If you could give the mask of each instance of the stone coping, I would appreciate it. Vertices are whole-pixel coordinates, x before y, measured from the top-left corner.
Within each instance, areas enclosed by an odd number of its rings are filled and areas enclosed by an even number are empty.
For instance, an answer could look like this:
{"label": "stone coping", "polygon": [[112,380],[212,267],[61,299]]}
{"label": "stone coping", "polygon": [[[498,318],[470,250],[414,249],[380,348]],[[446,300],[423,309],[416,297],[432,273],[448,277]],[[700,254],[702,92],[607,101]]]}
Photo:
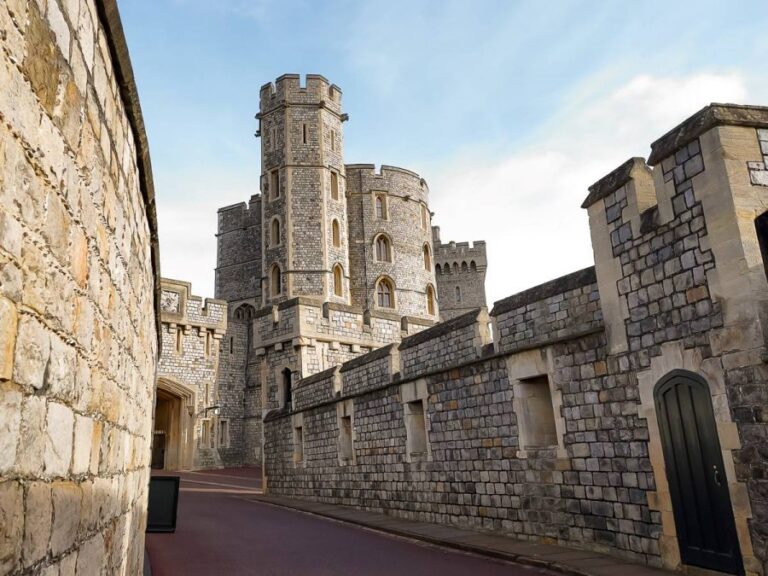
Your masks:
{"label": "stone coping", "polygon": [[596,282],[595,266],[591,266],[526,290],[496,302],[490,313],[491,316],[496,316],[558,294],[589,285]]}
{"label": "stone coping", "polygon": [[731,104],[712,103],[702,109],[662,136],[651,144],[651,153],[648,160],[648,164],[654,166],[673,154],[678,150],[712,128],[721,125],[746,126],[758,128],[768,128],[768,107]]}
{"label": "stone coping", "polygon": [[403,350],[413,347],[430,340],[450,333],[457,330],[473,324],[476,322],[482,310],[481,308],[476,308],[469,312],[444,322],[405,338],[401,342],[398,349]]}
{"label": "stone coping", "polygon": [[389,356],[392,350],[398,343],[393,343],[388,345],[371,351],[346,362],[341,365],[340,372],[346,372],[362,366],[366,364]]}
{"label": "stone coping", "polygon": [[297,382],[295,390],[298,390],[305,387],[333,376],[339,370],[339,366],[337,365],[325,370],[321,372],[303,378]]}
{"label": "stone coping", "polygon": [[158,228],[157,223],[154,183],[148,142],[137,88],[127,45],[116,0],[96,0],[95,4],[111,55],[117,86],[124,104],[135,142],[139,178],[150,234],[151,263],[154,275],[154,305],[156,330],[159,338],[161,337],[160,301],[161,289],[161,281]]}
{"label": "stone coping", "polygon": [[581,205],[581,208],[588,208],[597,201],[604,198],[631,180],[631,171],[635,166],[640,164],[645,166],[645,160],[640,157],[633,157],[628,160],[592,185],[588,187],[589,193],[587,197]]}

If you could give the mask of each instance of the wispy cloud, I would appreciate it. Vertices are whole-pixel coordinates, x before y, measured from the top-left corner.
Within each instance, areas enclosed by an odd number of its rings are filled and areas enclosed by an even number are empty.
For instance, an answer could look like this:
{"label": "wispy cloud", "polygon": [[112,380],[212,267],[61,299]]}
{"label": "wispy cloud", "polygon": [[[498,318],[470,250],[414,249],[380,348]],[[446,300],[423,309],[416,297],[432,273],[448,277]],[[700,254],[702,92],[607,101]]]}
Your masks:
{"label": "wispy cloud", "polygon": [[432,208],[437,212],[436,223],[441,224],[443,240],[487,239],[489,254],[488,297],[492,301],[560,275],[592,264],[593,260],[586,213],[579,208],[589,185],[631,156],[647,154],[650,143],[703,106],[713,101],[746,103],[750,97],[762,103],[768,94],[749,94],[744,77],[733,73],[703,73],[679,77],[635,76],[623,84],[607,90],[598,85],[589,89],[581,86],[580,106],[566,108],[539,128],[536,137],[511,153],[484,160],[482,154],[467,151],[439,166],[431,167]]}

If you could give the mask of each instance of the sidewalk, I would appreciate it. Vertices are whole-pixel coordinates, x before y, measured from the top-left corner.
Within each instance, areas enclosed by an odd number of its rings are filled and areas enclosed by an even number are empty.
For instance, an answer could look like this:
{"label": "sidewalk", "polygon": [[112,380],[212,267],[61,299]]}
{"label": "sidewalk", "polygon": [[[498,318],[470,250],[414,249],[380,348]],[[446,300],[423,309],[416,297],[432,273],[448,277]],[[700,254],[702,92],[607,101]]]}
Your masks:
{"label": "sidewalk", "polygon": [[451,527],[401,519],[378,513],[359,510],[348,507],[262,495],[249,495],[248,499],[334,519],[381,531],[446,547],[497,558],[575,576],[668,576],[673,573],[632,563],[604,554],[552,545],[516,540],[510,537],[492,535]]}

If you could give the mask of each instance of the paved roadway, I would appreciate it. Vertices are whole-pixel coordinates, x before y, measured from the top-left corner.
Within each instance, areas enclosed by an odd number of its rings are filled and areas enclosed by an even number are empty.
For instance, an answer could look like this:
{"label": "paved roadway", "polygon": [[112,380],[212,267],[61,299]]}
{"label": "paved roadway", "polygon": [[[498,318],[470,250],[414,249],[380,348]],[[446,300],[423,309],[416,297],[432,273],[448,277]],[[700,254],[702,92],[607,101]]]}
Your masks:
{"label": "paved roadway", "polygon": [[248,500],[248,496],[260,488],[255,469],[231,469],[215,471],[182,473],[177,529],[174,534],[147,534],[147,545],[153,576],[246,576],[503,576],[543,576],[546,572],[449,550],[274,506]]}

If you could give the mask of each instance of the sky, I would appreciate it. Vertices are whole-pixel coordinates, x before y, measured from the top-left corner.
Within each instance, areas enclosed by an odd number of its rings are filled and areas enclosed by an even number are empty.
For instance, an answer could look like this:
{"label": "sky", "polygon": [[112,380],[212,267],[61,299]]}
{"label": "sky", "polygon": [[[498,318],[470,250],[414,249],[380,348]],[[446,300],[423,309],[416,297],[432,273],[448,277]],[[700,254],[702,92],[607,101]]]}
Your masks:
{"label": "sky", "polygon": [[768,105],[768,12],[763,1],[689,1],[628,3],[611,1],[419,0],[118,0],[148,133],[157,196],[162,276],[190,281],[195,295],[214,296],[217,208],[241,202],[258,193],[260,141],[256,137],[259,87],[285,73],[320,73],[343,90],[343,107],[351,118],[344,126],[346,162],[396,165],[418,172],[430,185],[430,206],[444,242],[486,240],[488,255],[487,291],[488,303],[593,264],[587,214],[580,206],[592,184],[631,156],[648,156],[651,142],[711,101]]}

